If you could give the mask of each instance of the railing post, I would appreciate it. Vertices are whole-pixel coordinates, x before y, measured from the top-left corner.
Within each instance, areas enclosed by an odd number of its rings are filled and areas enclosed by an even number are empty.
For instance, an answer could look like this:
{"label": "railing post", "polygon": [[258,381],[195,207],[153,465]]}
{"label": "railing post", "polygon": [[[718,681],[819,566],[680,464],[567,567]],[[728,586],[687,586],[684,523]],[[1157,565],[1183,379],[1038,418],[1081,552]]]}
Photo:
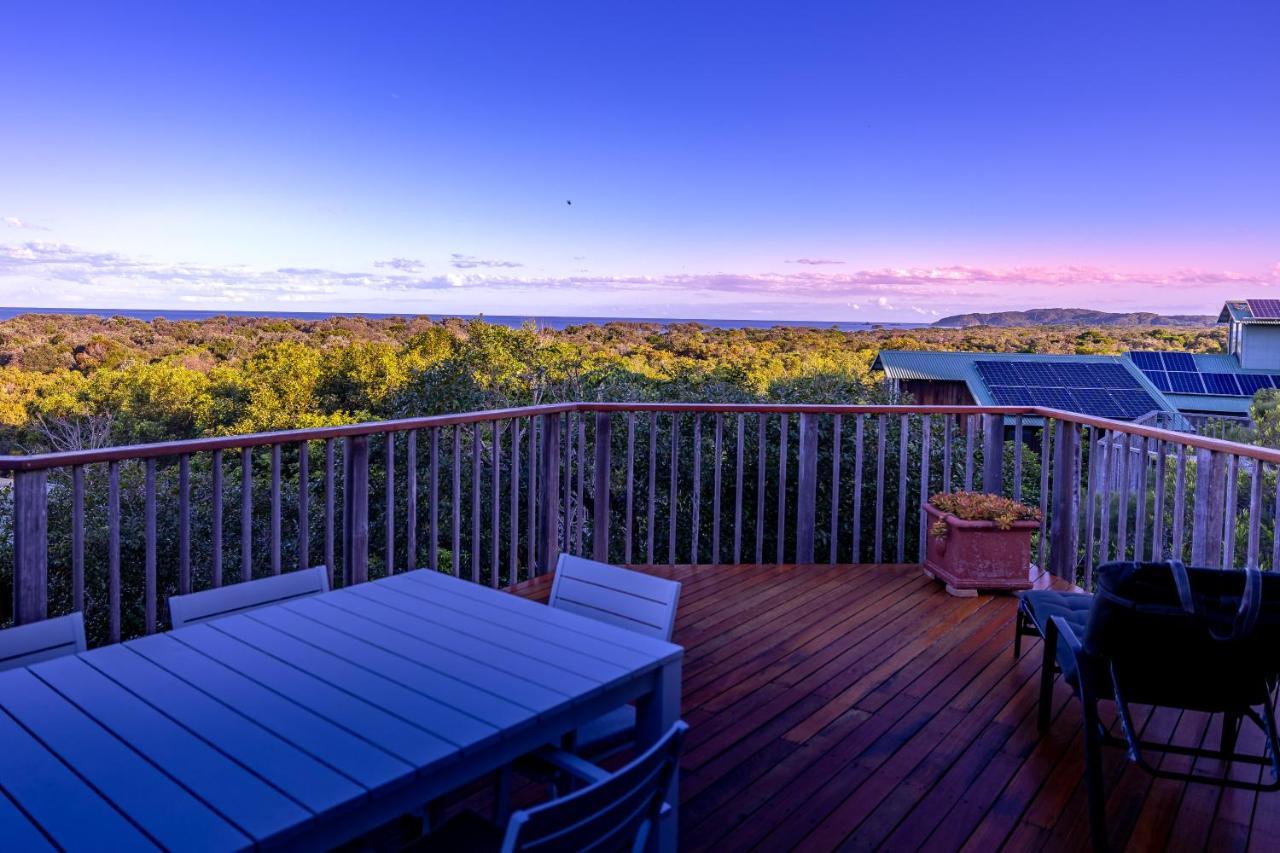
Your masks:
{"label": "railing post", "polygon": [[356,584],[368,581],[369,531],[369,484],[368,480],[369,464],[368,436],[358,435],[346,438],[343,459],[344,466],[343,495],[344,504],[343,521],[343,558],[344,580],[346,584]]}
{"label": "railing post", "polygon": [[799,438],[798,486],[796,516],[796,564],[811,564],[814,560],[814,550],[817,470],[817,416],[809,413],[800,413]]}
{"label": "railing post", "polygon": [[48,520],[47,499],[47,472],[43,470],[15,472],[13,485],[14,503],[14,554],[13,611],[15,624],[20,625],[39,621],[47,618],[47,524]]}
{"label": "railing post", "polygon": [[1004,420],[1002,415],[983,414],[983,460],[982,489],[984,493],[995,494],[1003,494],[1003,464]]}
{"label": "railing post", "polygon": [[560,488],[560,441],[561,415],[557,414],[539,415],[541,437],[539,482],[541,497],[538,524],[538,551],[539,562],[535,570],[540,576],[554,570],[559,554]]}
{"label": "railing post", "polygon": [[610,529],[611,416],[609,412],[598,412],[595,419],[594,478],[592,539],[593,559],[600,562],[608,562]]}
{"label": "railing post", "polygon": [[1057,420],[1054,446],[1051,526],[1050,537],[1049,572],[1074,584],[1076,567],[1079,503],[1079,472],[1077,467],[1080,426],[1075,423]]}
{"label": "railing post", "polygon": [[1223,521],[1225,494],[1225,456],[1212,450],[1198,449],[1196,453],[1196,479],[1192,523],[1191,562],[1197,566],[1215,566],[1221,563],[1223,537]]}

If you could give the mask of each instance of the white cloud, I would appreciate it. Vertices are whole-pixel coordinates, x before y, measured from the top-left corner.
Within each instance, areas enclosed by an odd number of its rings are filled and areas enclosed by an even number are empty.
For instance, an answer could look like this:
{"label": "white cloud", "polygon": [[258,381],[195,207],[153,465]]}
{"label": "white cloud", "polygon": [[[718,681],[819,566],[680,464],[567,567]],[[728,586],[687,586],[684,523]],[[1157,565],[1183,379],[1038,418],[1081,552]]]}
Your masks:
{"label": "white cloud", "polygon": [[379,268],[388,268],[397,270],[403,272],[417,272],[422,270],[424,266],[421,261],[414,259],[396,257],[386,261],[378,261],[374,263],[374,267]]}
{"label": "white cloud", "polygon": [[42,231],[48,231],[48,228],[17,217],[3,217],[1,220],[7,227],[16,229]]}
{"label": "white cloud", "polygon": [[461,253],[452,253],[450,263],[455,268],[462,269],[485,268],[514,268],[523,267],[522,263],[504,260],[483,259]]}

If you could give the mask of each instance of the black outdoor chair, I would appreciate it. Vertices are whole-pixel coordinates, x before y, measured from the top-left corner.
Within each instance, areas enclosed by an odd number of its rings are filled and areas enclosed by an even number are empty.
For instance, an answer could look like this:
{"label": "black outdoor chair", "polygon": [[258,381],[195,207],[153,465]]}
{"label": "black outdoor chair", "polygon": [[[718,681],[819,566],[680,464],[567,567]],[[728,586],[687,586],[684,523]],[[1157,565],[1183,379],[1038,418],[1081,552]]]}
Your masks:
{"label": "black outdoor chair", "polygon": [[[1085,768],[1093,843],[1100,851],[1108,846],[1100,752],[1102,744],[1123,746],[1133,762],[1156,777],[1260,791],[1280,791],[1280,762],[1273,699],[1280,662],[1280,575],[1264,574],[1255,569],[1240,571],[1186,568],[1180,563],[1115,562],[1099,567],[1096,591],[1083,610],[1084,598],[1029,603],[1029,617],[1037,627],[1036,612],[1043,618],[1045,655],[1040,710],[1041,728],[1047,725],[1049,700],[1055,663],[1084,706]],[[1224,714],[1219,749],[1141,741],[1132,720],[1131,703]],[[1270,780],[1252,782],[1215,775],[1162,769],[1146,759],[1153,752],[1270,766]],[[1236,743],[1240,725],[1247,718],[1262,730],[1266,745],[1262,755],[1237,753]],[[1098,701],[1113,698],[1124,737],[1111,736],[1099,722]]]}

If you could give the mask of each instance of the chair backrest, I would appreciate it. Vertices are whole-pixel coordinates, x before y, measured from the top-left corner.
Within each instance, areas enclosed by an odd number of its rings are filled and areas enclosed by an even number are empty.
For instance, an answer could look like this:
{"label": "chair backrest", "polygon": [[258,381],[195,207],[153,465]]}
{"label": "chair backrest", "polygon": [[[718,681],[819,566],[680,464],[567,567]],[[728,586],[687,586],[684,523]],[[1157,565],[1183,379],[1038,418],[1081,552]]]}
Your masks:
{"label": "chair backrest", "polygon": [[0,671],[33,664],[41,661],[85,651],[86,645],[83,617],[78,611],[69,615],[45,620],[0,631]]}
{"label": "chair backrest", "polygon": [[548,603],[551,607],[577,613],[659,639],[670,641],[673,633],[681,583],[569,555],[563,553],[559,559]]}
{"label": "chair backrest", "polygon": [[323,565],[311,568],[194,593],[170,597],[169,604],[172,625],[174,629],[231,615],[277,603],[327,592],[329,588],[328,571]]}
{"label": "chair backrest", "polygon": [[[1097,588],[1083,640],[1086,652],[1110,664],[1128,701],[1213,711],[1233,709],[1263,701],[1270,681],[1280,670],[1280,575],[1208,568],[1183,567],[1170,563],[1112,562],[1099,567]],[[1249,602],[1247,626],[1241,618]]]}
{"label": "chair backrest", "polygon": [[657,743],[613,775],[571,794],[534,808],[514,813],[509,821],[502,849],[508,853],[516,851],[573,851],[632,849],[641,850],[660,817],[664,799],[676,769],[687,725],[679,720]]}

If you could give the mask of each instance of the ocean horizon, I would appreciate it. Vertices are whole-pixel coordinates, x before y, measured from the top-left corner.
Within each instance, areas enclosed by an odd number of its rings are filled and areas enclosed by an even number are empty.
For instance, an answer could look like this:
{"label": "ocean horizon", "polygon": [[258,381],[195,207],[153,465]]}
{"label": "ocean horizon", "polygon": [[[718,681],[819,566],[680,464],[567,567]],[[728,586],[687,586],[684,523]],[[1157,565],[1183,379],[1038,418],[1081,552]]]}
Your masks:
{"label": "ocean horizon", "polygon": [[533,322],[538,328],[561,330],[574,326],[631,323],[663,325],[695,324],[718,329],[766,329],[776,327],[830,329],[841,331],[864,331],[876,328],[910,329],[928,327],[930,323],[723,319],[692,318],[612,317],[518,315],[385,313],[346,311],[320,312],[286,311],[224,311],[156,309],[11,307],[0,307],[0,321],[28,314],[115,317],[144,320],[195,321],[223,317],[259,317],[308,320],[322,320],[334,317],[359,317],[373,319],[423,317],[436,321],[447,319],[482,319],[487,322],[514,328]]}

